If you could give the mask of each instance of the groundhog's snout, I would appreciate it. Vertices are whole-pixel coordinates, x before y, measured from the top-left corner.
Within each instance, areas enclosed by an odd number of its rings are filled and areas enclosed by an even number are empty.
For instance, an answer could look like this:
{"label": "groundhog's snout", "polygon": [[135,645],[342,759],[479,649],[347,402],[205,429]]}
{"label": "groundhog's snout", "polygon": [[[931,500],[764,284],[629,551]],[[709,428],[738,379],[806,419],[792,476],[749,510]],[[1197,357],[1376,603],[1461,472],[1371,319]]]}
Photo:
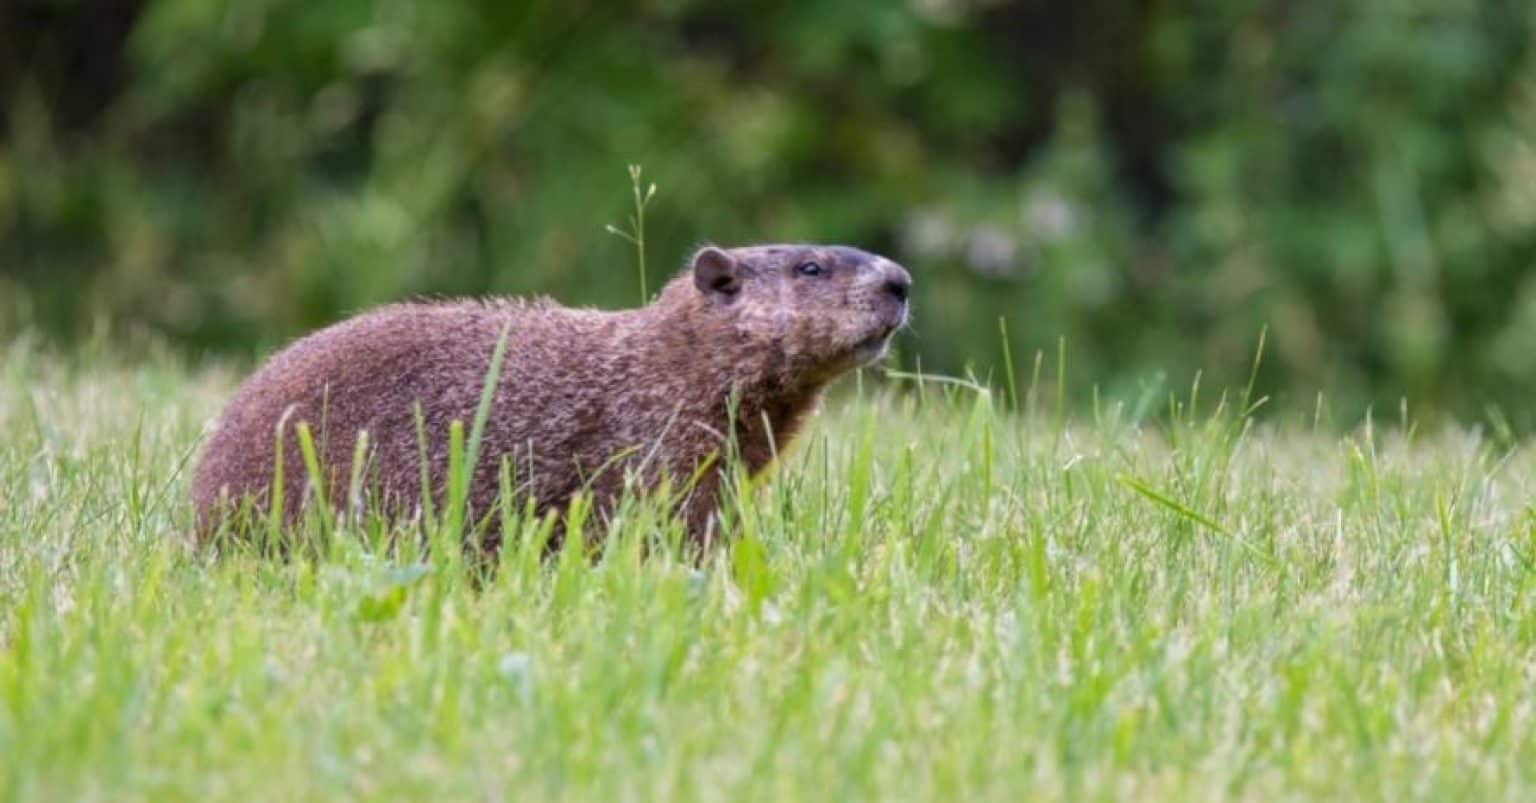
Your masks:
{"label": "groundhog's snout", "polygon": [[909,316],[909,297],[913,282],[911,275],[904,267],[888,259],[878,258],[875,263],[875,267],[878,272],[877,280],[879,284],[880,295],[893,301],[886,324],[889,332],[900,328],[906,324]]}
{"label": "groundhog's snout", "polygon": [[912,284],[912,277],[905,268],[889,260],[882,260],[880,265],[883,276],[884,290],[899,301],[905,303],[908,298]]}

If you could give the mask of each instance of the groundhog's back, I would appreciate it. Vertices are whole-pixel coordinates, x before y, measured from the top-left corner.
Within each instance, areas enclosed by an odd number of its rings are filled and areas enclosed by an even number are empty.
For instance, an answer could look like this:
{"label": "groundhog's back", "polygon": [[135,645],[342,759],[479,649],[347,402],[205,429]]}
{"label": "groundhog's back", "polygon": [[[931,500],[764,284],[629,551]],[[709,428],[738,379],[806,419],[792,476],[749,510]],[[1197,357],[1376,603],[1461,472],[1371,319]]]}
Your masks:
{"label": "groundhog's back", "polygon": [[219,504],[248,497],[261,510],[269,502],[275,467],[274,452],[280,425],[285,445],[283,467],[284,516],[290,520],[296,515],[308,481],[297,438],[298,423],[307,424],[318,449],[327,489],[345,489],[359,432],[369,433],[368,482],[389,506],[411,505],[420,500],[421,444],[416,436],[416,408],[420,405],[431,475],[443,477],[451,421],[472,422],[497,338],[510,325],[507,353],[495,401],[498,415],[486,439],[492,453],[532,437],[540,425],[540,413],[563,403],[566,414],[581,416],[580,400],[592,394],[580,387],[603,373],[602,365],[571,365],[572,359],[595,360],[605,353],[602,342],[613,327],[608,314],[540,304],[502,303],[398,304],[362,315],[302,338],[276,354],[241,386],[214,427],[193,478],[192,491],[200,535],[219,521]]}

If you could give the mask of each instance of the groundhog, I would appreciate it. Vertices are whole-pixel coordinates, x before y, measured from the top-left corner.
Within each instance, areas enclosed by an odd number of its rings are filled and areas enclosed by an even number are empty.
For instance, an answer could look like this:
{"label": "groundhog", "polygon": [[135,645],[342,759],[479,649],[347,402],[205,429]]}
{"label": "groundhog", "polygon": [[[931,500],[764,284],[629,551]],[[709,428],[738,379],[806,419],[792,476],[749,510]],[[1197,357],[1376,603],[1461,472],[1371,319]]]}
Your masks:
{"label": "groundhog", "polygon": [[694,546],[714,540],[716,508],[728,452],[755,476],[793,439],[833,378],[884,356],[893,334],[909,320],[910,273],[891,260],[848,246],[764,245],[738,248],[703,247],[648,306],[618,311],[566,308],[546,299],[404,303],[379,308],[304,337],[280,351],[243,384],[216,423],[194,475],[192,490],[198,533],[204,539],[234,520],[234,512],[269,512],[279,430],[284,442],[282,517],[290,524],[300,515],[309,482],[296,433],[300,421],[310,428],[330,504],[345,507],[359,434],[367,433],[365,475],[374,502],[392,517],[417,516],[422,506],[423,448],[432,500],[443,501],[451,421],[470,429],[503,329],[510,333],[468,493],[468,521],[481,523],[481,546],[499,547],[498,513],[504,464],[514,479],[514,505],[531,500],[537,512],[563,511],[576,492],[588,490],[598,514],[608,514],[628,479],[644,489],[655,489],[665,477]]}

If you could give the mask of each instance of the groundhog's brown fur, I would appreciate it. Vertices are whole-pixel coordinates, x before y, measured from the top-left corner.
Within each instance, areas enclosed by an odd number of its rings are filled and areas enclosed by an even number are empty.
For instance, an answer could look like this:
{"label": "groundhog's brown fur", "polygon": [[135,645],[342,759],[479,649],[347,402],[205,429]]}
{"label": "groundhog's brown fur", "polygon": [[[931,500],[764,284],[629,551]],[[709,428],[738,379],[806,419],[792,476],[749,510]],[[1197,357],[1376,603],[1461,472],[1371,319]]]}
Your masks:
{"label": "groundhog's brown fur", "polygon": [[[359,430],[369,434],[369,482],[394,515],[410,515],[420,503],[421,464],[414,409],[419,402],[424,422],[434,497],[441,501],[451,421],[472,422],[494,348],[503,327],[510,324],[508,345],[469,495],[472,520],[487,517],[498,500],[500,464],[510,459],[520,497],[530,494],[540,511],[563,508],[577,490],[589,488],[599,511],[606,511],[621,491],[626,471],[652,487],[664,476],[685,482],[705,460],[715,461],[680,507],[696,544],[707,540],[719,484],[719,454],[733,428],[740,455],[750,473],[760,472],[794,435],[829,381],[847,370],[882,356],[891,334],[906,322],[910,276],[892,261],[852,248],[833,246],[762,246],[736,249],[703,248],[650,306],[620,312],[565,308],[551,302],[506,300],[392,305],[364,314],[305,337],[278,353],[236,392],[206,446],[191,487],[200,535],[208,536],[243,499],[265,510],[274,474],[274,444],[279,425],[285,434],[284,517],[291,522],[300,510],[307,482],[295,434],[297,423],[307,422],[319,449],[333,503],[343,504]],[[732,394],[737,398],[734,418],[727,411]]]}

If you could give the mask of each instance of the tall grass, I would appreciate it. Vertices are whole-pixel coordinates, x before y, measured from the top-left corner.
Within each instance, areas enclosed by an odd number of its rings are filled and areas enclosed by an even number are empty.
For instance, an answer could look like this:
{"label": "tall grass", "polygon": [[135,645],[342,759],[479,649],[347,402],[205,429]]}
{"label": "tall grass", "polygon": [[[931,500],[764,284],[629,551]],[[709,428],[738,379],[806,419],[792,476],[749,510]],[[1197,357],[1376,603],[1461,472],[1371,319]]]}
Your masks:
{"label": "tall grass", "polygon": [[1529,799],[1536,790],[1536,507],[1536,457],[1528,446],[1497,447],[1474,431],[1370,425],[1340,436],[1317,430],[1308,411],[1258,424],[1242,415],[1249,404],[1180,397],[1155,424],[1112,404],[1081,420],[1035,404],[1034,381],[1001,403],[980,387],[922,381],[848,383],[769,482],[729,511],[735,540],[696,565],[650,545],[676,539],[675,526],[642,500],[623,504],[601,555],[541,556],[538,522],[522,521],[489,578],[408,550],[390,552],[365,518],[339,518],[324,545],[277,561],[253,549],[214,556],[188,547],[187,465],[203,424],[230,390],[236,374],[155,357],[131,363],[91,354],[62,357],[19,341],[0,351],[0,794],[7,799],[1146,799]]}

